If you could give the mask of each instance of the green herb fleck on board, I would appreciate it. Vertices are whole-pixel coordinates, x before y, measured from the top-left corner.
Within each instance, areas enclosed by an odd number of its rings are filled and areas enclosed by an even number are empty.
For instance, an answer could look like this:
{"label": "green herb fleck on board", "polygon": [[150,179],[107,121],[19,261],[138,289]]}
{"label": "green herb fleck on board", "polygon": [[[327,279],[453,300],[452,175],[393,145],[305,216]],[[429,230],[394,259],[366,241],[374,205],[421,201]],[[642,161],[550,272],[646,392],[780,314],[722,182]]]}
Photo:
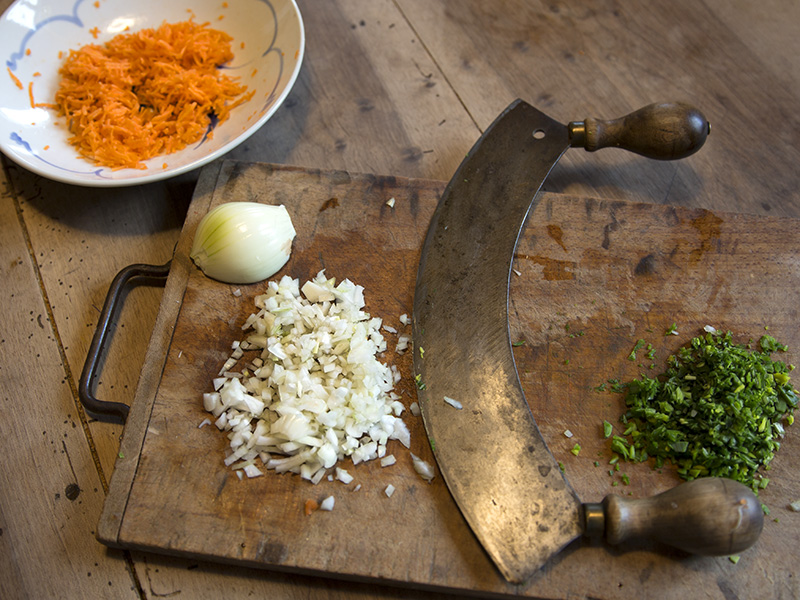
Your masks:
{"label": "green herb fleck on board", "polygon": [[645,340],[639,339],[634,346],[634,347],[628,356],[628,360],[635,361],[637,352],[646,346]]}
{"label": "green herb fleck on board", "polygon": [[627,389],[627,384],[621,382],[617,379],[612,379],[607,381],[611,387],[611,392],[616,393],[624,393]]}
{"label": "green herb fleck on board", "polygon": [[415,377],[415,383],[418,389],[422,390],[426,390],[426,386],[424,382],[422,382],[421,378],[421,374],[417,374]]}

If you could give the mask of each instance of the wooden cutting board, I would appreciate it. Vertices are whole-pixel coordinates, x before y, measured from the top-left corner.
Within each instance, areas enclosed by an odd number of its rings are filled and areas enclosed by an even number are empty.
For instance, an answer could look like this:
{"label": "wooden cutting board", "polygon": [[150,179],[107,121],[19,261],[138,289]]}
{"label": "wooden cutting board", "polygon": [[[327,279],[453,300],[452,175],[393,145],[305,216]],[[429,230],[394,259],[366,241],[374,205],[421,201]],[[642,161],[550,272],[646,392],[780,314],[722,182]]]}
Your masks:
{"label": "wooden cutting board", "polygon": [[[98,538],[107,545],[259,567],[449,591],[533,597],[670,598],[799,597],[795,553],[800,536],[800,514],[789,511],[788,504],[800,498],[800,433],[792,426],[769,474],[772,483],[759,496],[770,511],[760,540],[735,563],[727,558],[694,557],[665,547],[638,543],[616,548],[579,539],[554,558],[525,586],[506,585],[471,533],[439,476],[429,485],[413,472],[410,453],[396,441],[388,444],[398,463],[382,469],[377,461],[346,466],[356,479],[350,485],[324,480],[317,486],[286,473],[241,480],[222,463],[227,440],[214,426],[198,427],[206,417],[201,397],[224,362],[263,285],[230,286],[207,279],[190,263],[188,252],[197,223],[210,208],[223,202],[244,200],[286,205],[298,233],[290,261],[281,272],[305,281],[324,268],[327,275],[364,285],[368,311],[402,333],[411,331],[398,318],[412,311],[414,281],[422,242],[444,182],[227,161],[215,163],[203,170],[179,244],[98,530]],[[541,432],[583,501],[598,501],[611,492],[637,498],[663,491],[680,481],[670,468],[657,473],[648,464],[624,465],[620,472],[609,474],[610,451],[601,431],[603,419],[617,423],[624,404],[621,395],[602,390],[604,382],[663,372],[665,359],[707,324],[732,331],[739,340],[758,339],[766,330],[790,347],[783,360],[797,361],[800,296],[800,223],[793,220],[718,213],[657,205],[602,201],[543,193],[517,249],[511,288],[511,332],[520,378]],[[410,353],[395,353],[393,334],[386,334],[390,347],[383,360],[398,366],[404,378],[396,387],[408,407],[415,399]],[[405,413],[414,453],[433,463],[421,418]],[[335,510],[304,515],[304,503],[334,495]],[[639,338],[653,345],[655,360],[627,358]],[[675,322],[680,336],[663,334]],[[569,452],[577,441],[582,447],[578,457]],[[390,498],[383,492],[390,483],[397,490]]]}

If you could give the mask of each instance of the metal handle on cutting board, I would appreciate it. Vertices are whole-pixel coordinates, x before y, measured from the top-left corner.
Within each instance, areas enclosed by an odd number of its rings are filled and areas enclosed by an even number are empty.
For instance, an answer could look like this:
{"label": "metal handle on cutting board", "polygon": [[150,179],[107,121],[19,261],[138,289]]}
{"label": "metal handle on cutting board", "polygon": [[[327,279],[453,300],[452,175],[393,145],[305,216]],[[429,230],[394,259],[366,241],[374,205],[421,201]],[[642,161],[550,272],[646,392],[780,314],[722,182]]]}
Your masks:
{"label": "metal handle on cutting board", "polygon": [[112,321],[123,302],[123,293],[130,281],[135,280],[139,283],[164,285],[169,273],[170,261],[163,265],[132,264],[122,269],[113,279],[108,291],[80,378],[78,392],[81,403],[88,412],[102,420],[126,421],[129,411],[129,406],[123,403],[104,401],[95,398],[92,388],[106,343],[110,337]]}
{"label": "metal handle on cutting board", "polygon": [[568,126],[570,147],[583,147],[588,151],[594,151],[608,147],[617,147],[652,159],[665,160],[672,160],[684,158],[696,152],[701,148],[710,132],[710,124],[703,114],[696,108],[688,104],[678,102],[650,104],[623,117],[611,120],[588,118],[583,121],[570,122]]}

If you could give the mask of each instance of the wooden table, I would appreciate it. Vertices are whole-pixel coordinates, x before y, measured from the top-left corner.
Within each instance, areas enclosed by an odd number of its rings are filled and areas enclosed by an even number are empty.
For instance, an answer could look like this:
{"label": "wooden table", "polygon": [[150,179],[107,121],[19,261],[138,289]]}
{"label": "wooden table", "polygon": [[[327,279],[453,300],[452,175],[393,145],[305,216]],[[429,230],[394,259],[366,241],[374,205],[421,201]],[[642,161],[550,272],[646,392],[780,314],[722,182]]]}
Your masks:
{"label": "wooden table", "polygon": [[[685,100],[701,108],[712,124],[712,134],[702,151],[685,161],[660,164],[612,150],[591,155],[571,150],[544,185],[551,192],[765,215],[800,217],[800,120],[799,3],[770,0],[759,2],[708,0],[561,3],[410,0],[299,1],[307,32],[307,54],[300,76],[285,104],[259,132],[226,158],[389,175],[447,180],[478,136],[508,103],[519,96],[564,122],[589,116],[616,117],[656,100]],[[4,158],[0,197],[0,267],[3,301],[0,319],[0,439],[0,598],[158,598],[411,598],[432,597],[420,591],[229,567],[138,552],[109,550],[95,540],[95,530],[119,447],[122,427],[88,419],[77,398],[78,380],[110,281],[121,268],[132,263],[164,264],[172,255],[198,177],[196,172],[157,184],[109,190],[75,188],[32,175]],[[97,395],[106,401],[129,402],[133,395],[161,298],[161,290],[139,285],[129,292],[98,382]],[[703,591],[711,598],[724,598],[724,588]]]}

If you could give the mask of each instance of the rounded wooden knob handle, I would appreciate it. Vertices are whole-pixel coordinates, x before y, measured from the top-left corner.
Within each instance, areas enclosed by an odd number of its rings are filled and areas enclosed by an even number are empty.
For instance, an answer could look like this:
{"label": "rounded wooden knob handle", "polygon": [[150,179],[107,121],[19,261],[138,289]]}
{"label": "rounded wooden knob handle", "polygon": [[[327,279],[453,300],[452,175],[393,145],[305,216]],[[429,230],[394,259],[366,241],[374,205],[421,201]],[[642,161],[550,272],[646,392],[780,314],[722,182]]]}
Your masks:
{"label": "rounded wooden knob handle", "polygon": [[594,515],[594,522],[587,521],[587,533],[602,533],[610,544],[617,544],[626,540],[647,539],[667,544],[693,554],[726,556],[740,552],[755,543],[763,528],[763,510],[755,494],[745,485],[730,479],[708,477],[687,482],[656,496],[642,499],[628,499],[615,495],[609,495],[602,501],[602,525],[598,525],[600,505],[586,505],[585,515]]}
{"label": "rounded wooden knob handle", "polygon": [[595,151],[602,148],[617,147],[654,159],[669,160],[684,158],[694,153],[701,148],[710,132],[710,124],[700,111],[692,106],[684,103],[658,103],[649,105],[618,119],[608,121],[592,118],[577,122],[570,123],[568,127],[571,147],[584,147],[587,151]]}

